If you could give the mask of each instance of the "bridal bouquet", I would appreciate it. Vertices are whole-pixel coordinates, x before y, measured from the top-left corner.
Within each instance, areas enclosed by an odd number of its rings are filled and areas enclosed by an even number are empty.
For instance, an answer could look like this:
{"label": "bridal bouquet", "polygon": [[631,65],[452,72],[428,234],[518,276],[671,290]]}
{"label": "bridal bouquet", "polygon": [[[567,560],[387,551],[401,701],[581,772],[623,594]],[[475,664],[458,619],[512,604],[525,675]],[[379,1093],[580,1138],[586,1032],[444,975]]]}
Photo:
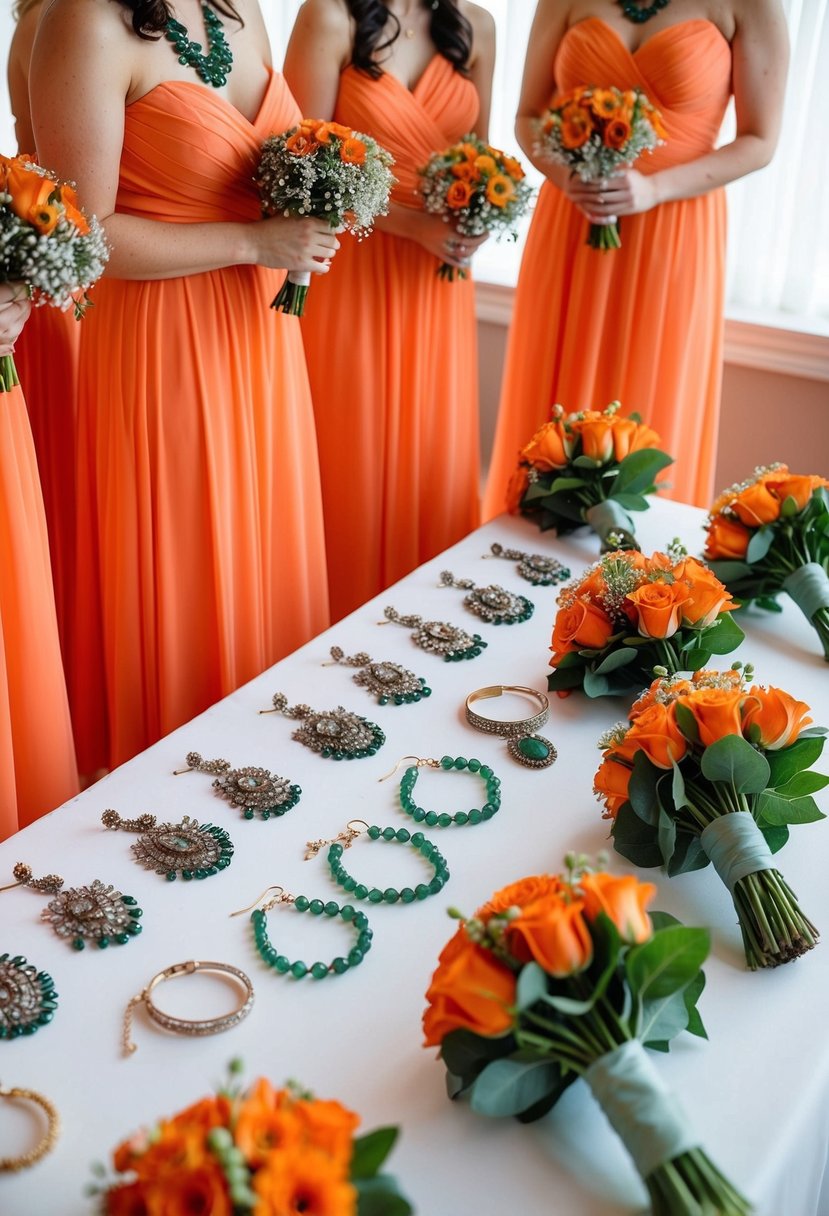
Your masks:
{"label": "bridal bouquet", "polygon": [[635,551],[608,554],[560,591],[552,638],[550,666],[555,669],[548,679],[548,689],[561,693],[580,688],[590,697],[634,692],[649,684],[656,666],[671,672],[694,671],[706,665],[713,654],[725,654],[736,648],[745,637],[731,615],[735,605],[728,591],[707,566],[687,554],[676,541],[666,553],[655,553],[649,558]]}
{"label": "bridal bouquet", "polygon": [[[264,216],[309,217],[325,220],[333,229],[349,231],[361,237],[369,233],[377,216],[387,214],[391,189],[395,180],[391,172],[393,156],[371,138],[338,123],[304,119],[300,125],[280,135],[273,135],[264,142],[255,179],[259,189]],[[285,283],[272,304],[273,308],[298,316],[302,316],[310,278],[309,272],[289,271]]]}
{"label": "bridal bouquet", "polygon": [[811,795],[829,784],[829,779],[810,770],[824,748],[826,729],[809,728],[808,706],[781,689],[751,685],[752,670],[736,664],[730,672],[699,671],[691,680],[678,676],[659,678],[631,709],[629,724],[620,723],[599,740],[604,756],[593,786],[613,822],[612,833],[616,850],[638,866],[663,865],[670,876],[705,867],[710,861],[731,893],[740,925],[748,968],[771,967],[791,961],[815,946],[819,935],[771,859],[786,842],[789,825],[812,822],[824,817]]}
{"label": "bridal bouquet", "polygon": [[[79,207],[76,192],[71,184],[59,181],[55,176],[26,156],[0,157],[0,281],[21,284],[36,305],[50,304],[63,310],[73,306],[77,317],[81,317],[89,304],[85,293],[102,274],[109,255],[103,230],[95,217],[87,217]],[[7,391],[19,383],[12,355],[0,358],[0,391]]]}
{"label": "bridal bouquet", "polygon": [[381,1211],[386,1216],[407,1216],[413,1210],[400,1193],[393,1177],[378,1172],[394,1144],[398,1129],[389,1127],[355,1138],[359,1117],[336,1101],[319,1100],[292,1084],[276,1091],[266,1079],[259,1079],[245,1091],[235,1083],[122,1142],[113,1152],[114,1180],[107,1181],[104,1166],[94,1167],[100,1181],[89,1189],[100,1198],[99,1211],[106,1216],[156,1216],[190,1213],[231,1216],[252,1212],[256,1216],[288,1216],[302,1212],[341,1216]]}
{"label": "bridal bouquet", "polygon": [[825,657],[829,662],[829,481],[816,475],[793,475],[784,464],[755,469],[754,476],[726,490],[716,499],[709,514],[705,556],[741,603],[756,602],[760,607],[780,612],[775,596],[786,591],[817,631]]}
{"label": "bridal bouquet", "polygon": [[560,536],[586,524],[601,538],[603,548],[637,548],[631,513],[648,509],[647,495],[656,492],[655,477],[674,460],[658,449],[659,436],[635,414],[622,416],[620,402],[613,402],[602,411],[588,410],[567,414],[560,404],[553,407],[551,421],[541,427],[519,454],[519,463],[506,492],[508,511],[536,520],[541,530],[554,529]]}
{"label": "bridal bouquet", "polygon": [[583,1077],[631,1155],[648,1191],[654,1216],[745,1215],[751,1208],[711,1162],[644,1048],[668,1052],[671,1040],[683,1030],[706,1038],[697,1005],[705,980],[701,967],[710,947],[706,930],[685,927],[667,914],[646,911],[657,890],[652,884],[585,869],[585,859],[569,857],[567,875],[528,877],[501,889],[468,920],[452,912],[462,923],[441,954],[426,997],[428,1003],[423,1020],[426,1047],[437,1047],[446,1067],[449,1098],[468,1093],[473,1110],[488,1116],[513,1116],[526,1123],[545,1116],[571,1084]]}
{"label": "bridal bouquet", "polygon": [[[512,240],[517,240],[517,223],[526,212],[533,193],[519,161],[492,147],[470,134],[444,152],[434,155],[427,165],[420,170],[421,182],[420,189],[427,212],[439,215],[463,237],[476,237],[493,233],[498,237],[505,234]],[[466,270],[443,262],[439,268],[440,277],[450,280],[467,277]]]}
{"label": "bridal bouquet", "polygon": [[[611,177],[623,167],[630,166],[644,153],[665,142],[666,134],[660,114],[641,89],[580,87],[554,98],[550,108],[537,122],[536,154],[564,165],[584,181],[597,181]],[[591,223],[587,242],[592,248],[605,250],[621,248],[617,219],[601,224]]]}

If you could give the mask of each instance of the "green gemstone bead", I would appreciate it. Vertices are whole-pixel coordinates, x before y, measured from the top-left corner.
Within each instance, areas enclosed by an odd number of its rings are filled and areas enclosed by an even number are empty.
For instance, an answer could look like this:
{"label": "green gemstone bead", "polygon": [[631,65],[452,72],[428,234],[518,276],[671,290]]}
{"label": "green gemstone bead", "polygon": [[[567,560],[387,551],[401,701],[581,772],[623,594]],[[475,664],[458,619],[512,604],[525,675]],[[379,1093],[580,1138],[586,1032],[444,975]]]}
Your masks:
{"label": "green gemstone bead", "polygon": [[424,843],[425,837],[422,832],[418,831],[411,835],[411,843],[418,848]]}
{"label": "green gemstone bead", "polygon": [[355,920],[357,914],[355,909],[351,904],[346,904],[340,910],[340,914],[342,919],[347,922]]}
{"label": "green gemstone bead", "polygon": [[143,915],[143,910],[138,907],[134,907],[129,910],[129,914],[131,918],[136,919],[140,919]]}
{"label": "green gemstone bead", "polygon": [[435,826],[438,822],[439,817],[437,813],[433,811],[431,811],[425,814],[425,821],[428,826]]}
{"label": "green gemstone bead", "polygon": [[294,906],[298,911],[302,912],[309,909],[310,902],[305,896],[298,896],[294,902]]}
{"label": "green gemstone bead", "polygon": [[395,838],[400,842],[405,843],[411,841],[411,835],[408,830],[404,828],[399,828],[395,834]]}
{"label": "green gemstone bead", "polygon": [[449,827],[453,822],[451,814],[443,813],[438,816],[437,822],[437,826],[442,827]]}
{"label": "green gemstone bead", "polygon": [[466,758],[462,757],[457,757],[454,761],[454,768],[460,771],[466,769],[468,762]]}
{"label": "green gemstone bead", "polygon": [[383,893],[377,888],[372,888],[368,894],[368,901],[375,904],[382,902],[383,898]]}
{"label": "green gemstone bead", "polygon": [[482,808],[481,813],[482,819],[486,821],[492,818],[496,812],[496,808],[488,804],[487,804]]}
{"label": "green gemstone bead", "polygon": [[127,931],[130,935],[135,936],[142,932],[142,926],[136,922],[133,922],[127,926]]}
{"label": "green gemstone bead", "polygon": [[399,901],[400,897],[400,893],[394,888],[388,887],[383,893],[383,901],[388,904],[393,904]]}
{"label": "green gemstone bead", "polygon": [[275,959],[273,965],[277,972],[284,974],[291,970],[291,965],[290,961],[286,956],[278,954]]}
{"label": "green gemstone bead", "polygon": [[324,904],[322,900],[318,899],[310,900],[309,909],[312,915],[321,915],[324,909]]}
{"label": "green gemstone bead", "polygon": [[542,761],[548,758],[550,754],[550,749],[548,745],[540,740],[530,737],[519,739],[517,746],[520,753],[528,759]]}
{"label": "green gemstone bead", "polygon": [[444,884],[441,878],[437,876],[432,879],[428,885],[429,889],[432,894],[436,894],[440,892]]}
{"label": "green gemstone bead", "polygon": [[315,979],[319,980],[325,978],[328,974],[328,968],[323,962],[315,962],[310,969],[311,976]]}
{"label": "green gemstone bead", "polygon": [[348,970],[350,965],[347,959],[341,956],[337,956],[332,962],[331,966],[333,971],[337,974],[343,974]]}
{"label": "green gemstone bead", "polygon": [[469,813],[461,811],[454,814],[454,820],[457,825],[462,826],[469,822]]}
{"label": "green gemstone bead", "polygon": [[369,827],[367,834],[371,840],[375,840],[379,838],[381,834],[381,829],[377,825],[373,825]]}
{"label": "green gemstone bead", "polygon": [[340,910],[340,906],[334,901],[329,901],[325,903],[323,910],[325,915],[329,917],[333,917],[339,914]]}
{"label": "green gemstone bead", "polygon": [[357,884],[356,880],[350,876],[346,876],[342,882],[343,888],[348,892],[354,892],[356,888]]}
{"label": "green gemstone bead", "polygon": [[359,883],[355,886],[353,894],[355,898],[363,900],[367,898],[369,894],[369,888],[364,884]]}
{"label": "green gemstone bead", "polygon": [[364,956],[362,951],[357,947],[353,947],[348,954],[348,961],[351,966],[356,966],[362,961]]}
{"label": "green gemstone bead", "polygon": [[177,876],[175,871],[168,871],[166,875],[167,881],[175,881]]}
{"label": "green gemstone bead", "polygon": [[96,945],[101,949],[107,948],[110,943],[110,940],[108,936],[102,936],[97,939]]}
{"label": "green gemstone bead", "polygon": [[291,974],[297,979],[300,979],[306,976],[308,972],[308,966],[303,962],[298,960],[291,965],[290,970]]}
{"label": "green gemstone bead", "polygon": [[252,809],[249,808],[244,810],[243,817],[247,820],[252,820],[254,817],[254,813]]}
{"label": "green gemstone bead", "polygon": [[115,941],[119,944],[126,944],[129,940],[129,934],[125,932],[121,932],[115,936]]}
{"label": "green gemstone bead", "polygon": [[421,901],[427,898],[431,893],[429,887],[424,884],[418,884],[415,890],[415,895],[417,900]]}
{"label": "green gemstone bead", "polygon": [[183,880],[188,881],[192,879],[193,875],[192,871],[186,870],[182,870],[181,875]]}
{"label": "green gemstone bead", "polygon": [[403,903],[409,904],[415,900],[415,893],[413,889],[409,887],[404,887],[400,892],[400,898]]}
{"label": "green gemstone bead", "polygon": [[479,771],[481,767],[481,762],[475,758],[471,758],[468,762],[468,770],[474,773]]}
{"label": "green gemstone bead", "polygon": [[133,896],[126,895],[122,897],[122,901],[125,905],[129,906],[133,906],[137,904],[137,900]]}
{"label": "green gemstone bead", "polygon": [[454,758],[445,755],[441,758],[440,763],[441,767],[446,770],[451,769],[454,765]]}
{"label": "green gemstone bead", "polygon": [[487,765],[482,765],[479,771],[484,778],[489,778],[493,776],[493,772],[491,768]]}
{"label": "green gemstone bead", "polygon": [[482,811],[475,809],[469,812],[468,820],[469,824],[476,825],[482,821]]}
{"label": "green gemstone bead", "polygon": [[395,829],[389,827],[383,828],[382,835],[384,840],[389,841],[395,839],[396,833]]}
{"label": "green gemstone bead", "polygon": [[427,820],[427,813],[423,808],[417,807],[412,813],[413,819],[417,822],[422,822]]}

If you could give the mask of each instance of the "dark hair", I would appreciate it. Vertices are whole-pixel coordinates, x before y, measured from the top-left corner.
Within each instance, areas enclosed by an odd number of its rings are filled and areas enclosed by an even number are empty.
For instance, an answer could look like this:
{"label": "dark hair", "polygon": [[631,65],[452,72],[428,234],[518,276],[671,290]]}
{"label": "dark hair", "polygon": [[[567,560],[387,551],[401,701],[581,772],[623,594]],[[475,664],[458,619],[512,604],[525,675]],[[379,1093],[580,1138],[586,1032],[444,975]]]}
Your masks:
{"label": "dark hair", "polygon": [[[383,69],[376,60],[377,55],[389,49],[401,34],[400,20],[386,7],[382,0],[345,0],[356,25],[352,62],[355,67],[376,79],[382,75]],[[471,53],[473,36],[470,23],[459,11],[456,0],[421,0],[431,8],[430,34],[436,49],[459,71],[466,72]]]}
{"label": "dark hair", "polygon": [[[162,33],[173,14],[167,0],[117,0],[121,5],[132,13],[132,26],[135,33],[143,39],[157,39]],[[234,5],[232,0],[210,0],[211,6],[224,16],[238,22],[240,26],[244,24]]]}

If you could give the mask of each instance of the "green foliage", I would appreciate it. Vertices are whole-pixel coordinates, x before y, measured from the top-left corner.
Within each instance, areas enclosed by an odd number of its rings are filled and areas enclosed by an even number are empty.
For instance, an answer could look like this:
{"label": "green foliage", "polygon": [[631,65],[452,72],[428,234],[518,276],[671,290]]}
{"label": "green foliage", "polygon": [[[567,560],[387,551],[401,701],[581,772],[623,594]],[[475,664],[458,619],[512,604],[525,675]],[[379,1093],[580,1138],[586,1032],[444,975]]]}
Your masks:
{"label": "green foliage", "polygon": [[476,1112],[494,1117],[515,1116],[543,1101],[561,1081],[561,1069],[557,1063],[544,1059],[519,1060],[515,1059],[499,1059],[488,1064],[475,1081],[471,1094],[471,1105]]}
{"label": "green foliage", "polygon": [[351,1174],[352,1180],[359,1178],[374,1178],[391,1151],[399,1134],[399,1129],[395,1126],[387,1126],[354,1139],[351,1165]]}
{"label": "green foliage", "polygon": [[738,793],[758,793],[767,788],[770,777],[770,767],[768,761],[742,736],[726,735],[704,749],[700,765],[703,776],[713,782],[722,782]]}

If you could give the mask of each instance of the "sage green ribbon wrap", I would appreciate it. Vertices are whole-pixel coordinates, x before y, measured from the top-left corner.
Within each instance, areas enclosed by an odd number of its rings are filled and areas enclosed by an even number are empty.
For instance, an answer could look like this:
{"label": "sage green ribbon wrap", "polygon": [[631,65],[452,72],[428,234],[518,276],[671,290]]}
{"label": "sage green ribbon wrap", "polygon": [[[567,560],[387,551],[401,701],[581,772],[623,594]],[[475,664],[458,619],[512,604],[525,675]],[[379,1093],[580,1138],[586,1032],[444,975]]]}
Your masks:
{"label": "sage green ribbon wrap", "polygon": [[639,1041],[631,1040],[599,1059],[583,1075],[613,1128],[620,1137],[631,1156],[641,1177],[645,1179],[655,1170],[683,1153],[700,1146],[674,1096],[665,1084]]}
{"label": "sage green ribbon wrap", "polygon": [[782,585],[784,589],[803,612],[810,622],[821,608],[829,608],[829,576],[820,564],[811,561],[787,576]]}
{"label": "sage green ribbon wrap", "polygon": [[740,811],[726,814],[716,819],[700,833],[700,843],[723,882],[733,894],[736,884],[747,875],[761,871],[774,869],[774,862],[764,836],[749,812]]}
{"label": "sage green ribbon wrap", "polygon": [[603,538],[611,531],[616,530],[633,534],[634,530],[633,522],[630,516],[613,498],[603,501],[587,509],[584,513],[585,520],[595,533]]}

